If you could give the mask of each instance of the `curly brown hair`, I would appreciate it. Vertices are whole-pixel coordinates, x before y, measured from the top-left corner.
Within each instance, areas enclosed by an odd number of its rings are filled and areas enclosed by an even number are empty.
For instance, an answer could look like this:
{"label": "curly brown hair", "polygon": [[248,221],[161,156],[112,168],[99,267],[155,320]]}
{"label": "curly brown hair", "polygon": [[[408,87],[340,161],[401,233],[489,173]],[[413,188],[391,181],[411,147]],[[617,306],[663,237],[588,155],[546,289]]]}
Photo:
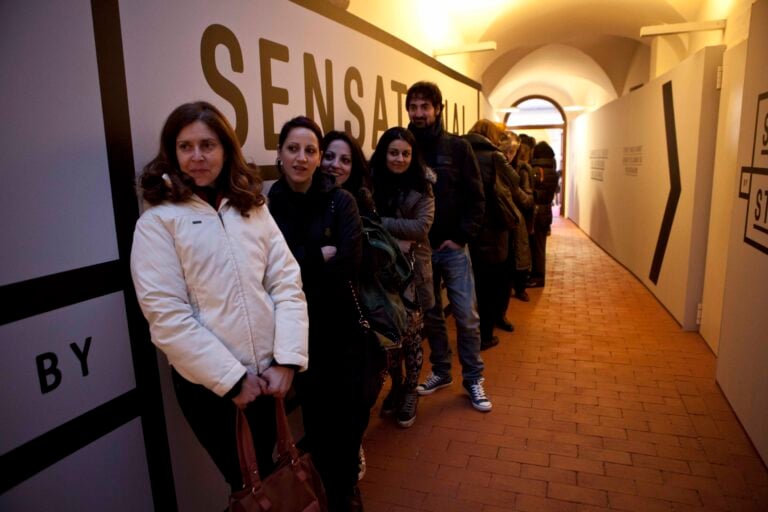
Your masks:
{"label": "curly brown hair", "polygon": [[487,119],[480,119],[471,128],[468,133],[475,133],[485,137],[494,145],[498,147],[501,144],[504,132],[497,123],[494,122]]}
{"label": "curly brown hair", "polygon": [[265,203],[265,199],[262,194],[263,181],[256,165],[246,162],[233,128],[221,112],[211,104],[203,101],[198,101],[184,104],[176,108],[168,117],[161,132],[159,153],[144,167],[139,179],[143,199],[153,206],[165,201],[182,202],[187,200],[193,195],[194,179],[182,172],[176,154],[176,140],[182,129],[196,121],[201,121],[214,131],[223,147],[225,158],[221,173],[217,180],[218,189],[243,216],[248,217],[248,211]]}

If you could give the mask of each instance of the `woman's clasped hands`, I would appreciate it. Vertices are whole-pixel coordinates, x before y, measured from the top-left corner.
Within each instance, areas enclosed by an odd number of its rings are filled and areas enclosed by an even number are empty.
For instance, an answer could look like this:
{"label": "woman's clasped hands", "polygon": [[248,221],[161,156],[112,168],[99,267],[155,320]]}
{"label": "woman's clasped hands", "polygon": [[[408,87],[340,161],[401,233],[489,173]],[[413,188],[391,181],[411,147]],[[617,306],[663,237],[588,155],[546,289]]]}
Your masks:
{"label": "woman's clasped hands", "polygon": [[233,400],[237,407],[244,408],[251,402],[261,395],[273,395],[280,398],[284,397],[287,393],[292,383],[294,372],[292,368],[277,366],[272,366],[259,375],[248,371],[245,376],[242,382],[240,392]]}

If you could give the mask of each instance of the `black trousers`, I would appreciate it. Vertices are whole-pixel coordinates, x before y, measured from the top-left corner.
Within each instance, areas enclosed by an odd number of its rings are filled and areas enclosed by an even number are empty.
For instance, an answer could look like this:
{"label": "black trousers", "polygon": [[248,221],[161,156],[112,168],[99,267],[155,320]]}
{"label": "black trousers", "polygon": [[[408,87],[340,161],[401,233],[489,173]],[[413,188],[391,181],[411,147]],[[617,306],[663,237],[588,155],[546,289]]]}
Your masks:
{"label": "black trousers", "polygon": [[543,280],[545,278],[546,264],[546,244],[548,227],[536,224],[534,233],[529,237],[532,260],[531,278]]}
{"label": "black trousers", "polygon": [[294,381],[296,391],[302,410],[305,434],[300,446],[310,453],[325,487],[331,510],[343,510],[345,498],[351,495],[358,479],[358,456],[363,436],[370,418],[370,410],[378,395],[381,385],[381,374],[385,367],[386,361],[377,346],[371,346],[372,341],[355,325],[350,330],[341,322],[335,336],[326,331],[316,337],[310,332],[310,364],[308,370],[297,374]]}
{"label": "black trousers", "polygon": [[489,341],[493,336],[494,327],[497,321],[503,317],[509,302],[509,293],[508,278],[504,278],[508,273],[506,261],[499,263],[480,263],[473,265],[478,312],[480,319],[480,329],[481,341]]}
{"label": "black trousers", "polygon": [[[180,408],[198,440],[211,457],[233,491],[243,487],[237,450],[236,433],[236,420],[237,408],[232,400],[220,397],[203,386],[189,382],[172,369],[172,378],[175,391]],[[273,471],[275,466],[272,456],[276,440],[275,402],[271,396],[260,396],[246,408],[246,414],[253,436],[260,476],[263,478]]]}

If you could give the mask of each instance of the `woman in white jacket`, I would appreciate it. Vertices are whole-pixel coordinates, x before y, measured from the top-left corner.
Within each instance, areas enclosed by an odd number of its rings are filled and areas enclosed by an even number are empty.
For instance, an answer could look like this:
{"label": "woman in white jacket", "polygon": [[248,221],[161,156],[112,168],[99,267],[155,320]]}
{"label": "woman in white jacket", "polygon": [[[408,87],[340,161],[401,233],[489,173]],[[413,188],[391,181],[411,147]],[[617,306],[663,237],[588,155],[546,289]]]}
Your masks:
{"label": "woman in white jacket", "polygon": [[189,424],[233,490],[242,488],[235,436],[236,407],[244,408],[254,431],[258,462],[263,477],[273,466],[271,454],[275,439],[274,396],[283,397],[291,386],[294,372],[307,368],[307,308],[298,265],[264,203],[261,180],[256,170],[245,162],[233,128],[216,108],[205,102],[183,104],[171,113],[162,130],[159,153],[144,169],[140,179],[143,198],[149,207],[136,223],[131,260],[131,270],[139,303],[149,324],[152,340],[168,357],[178,402]]}

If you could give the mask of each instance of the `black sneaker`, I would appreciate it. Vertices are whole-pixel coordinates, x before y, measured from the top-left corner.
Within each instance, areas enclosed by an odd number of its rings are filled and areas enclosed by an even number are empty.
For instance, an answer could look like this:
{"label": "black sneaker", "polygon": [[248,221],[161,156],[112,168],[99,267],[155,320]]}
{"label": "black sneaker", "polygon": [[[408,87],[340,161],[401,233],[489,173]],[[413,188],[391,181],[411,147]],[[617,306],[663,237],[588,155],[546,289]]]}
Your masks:
{"label": "black sneaker", "polygon": [[504,316],[496,322],[496,326],[501,329],[508,332],[513,332],[514,330],[514,325],[508,320],[506,316]]}
{"label": "black sneaker", "polygon": [[402,387],[393,385],[382,402],[380,412],[380,416],[383,417],[391,416],[399,409],[402,398]]}
{"label": "black sneaker", "polygon": [[397,422],[400,427],[406,428],[410,427],[414,424],[416,417],[416,412],[418,403],[419,395],[416,391],[412,391],[405,393],[402,405],[397,416]]}
{"label": "black sneaker", "polygon": [[431,372],[425,381],[416,387],[416,391],[420,396],[429,395],[440,389],[444,388],[452,384],[452,376],[439,376]]}
{"label": "black sneaker", "polygon": [[362,512],[364,511],[361,494],[358,486],[354,486],[353,490],[349,495],[345,497],[345,511],[352,512]]}
{"label": "black sneaker", "polygon": [[490,340],[481,341],[481,343],[480,350],[483,351],[496,346],[501,342],[497,336],[493,336]]}
{"label": "black sneaker", "polygon": [[463,384],[468,393],[473,407],[482,412],[489,412],[492,408],[492,404],[485,392],[483,385],[483,378],[473,382],[469,381],[465,381]]}

